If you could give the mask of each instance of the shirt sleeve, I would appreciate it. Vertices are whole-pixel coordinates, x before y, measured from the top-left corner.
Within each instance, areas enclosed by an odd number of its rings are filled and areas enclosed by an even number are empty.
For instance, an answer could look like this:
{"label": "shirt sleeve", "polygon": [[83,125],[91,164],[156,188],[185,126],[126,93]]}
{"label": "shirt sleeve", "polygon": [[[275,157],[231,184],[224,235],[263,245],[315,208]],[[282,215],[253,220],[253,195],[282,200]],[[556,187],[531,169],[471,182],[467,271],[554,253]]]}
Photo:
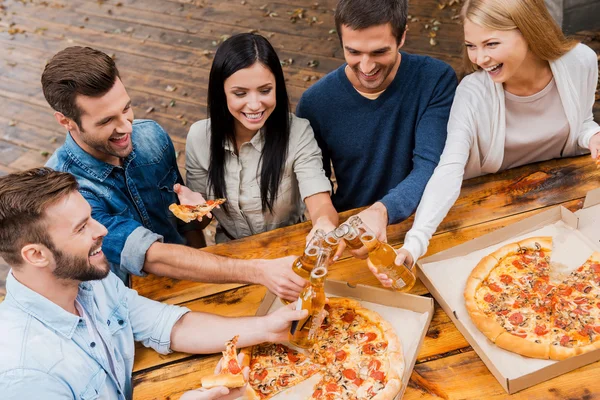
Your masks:
{"label": "shirt sleeve", "polygon": [[305,92],[296,107],[296,114],[299,118],[303,118],[309,121],[315,139],[321,151],[322,161],[322,166],[325,173],[326,177],[330,179],[332,174],[331,165],[331,159],[329,150],[321,134],[320,126],[316,118],[311,115],[309,107],[310,102],[307,98],[307,92]]}
{"label": "shirt sleeve", "polygon": [[115,276],[111,275],[117,288],[121,301],[127,304],[129,311],[129,318],[135,341],[141,342],[145,346],[153,349],[161,354],[166,354],[171,353],[171,332],[176,322],[190,310],[187,308],[163,303],[148,299],[139,295],[135,290],[128,288]]}
{"label": "shirt sleeve", "polygon": [[39,399],[53,400],[76,399],[71,389],[66,383],[51,375],[38,370],[26,369],[16,369],[0,373],[0,387],[2,391],[1,399],[6,400]]}
{"label": "shirt sleeve", "polygon": [[466,165],[469,157],[471,147],[474,143],[473,139],[476,132],[476,122],[472,102],[463,95],[459,86],[450,114],[448,126],[448,136],[440,161],[426,187],[420,203],[417,209],[413,225],[406,235],[403,248],[409,251],[415,262],[426,253],[430,240],[435,231],[459,196]]}
{"label": "shirt sleeve", "polygon": [[406,178],[386,194],[381,201],[387,207],[388,217],[388,223],[393,224],[408,218],[416,209],[426,185],[439,161],[447,135],[447,126],[449,114],[457,84],[457,79],[455,73],[448,65],[446,70],[441,73],[426,109],[415,128],[415,147],[413,151],[413,169]]}
{"label": "shirt sleeve", "polygon": [[[596,53],[588,47],[585,52],[587,57],[585,61],[585,68],[587,72],[587,78],[583,92],[586,96],[582,96],[580,107],[581,117],[583,122],[581,132],[579,133],[578,142],[579,146],[587,150],[589,147],[590,138],[600,131],[600,127],[597,122],[594,121],[593,109],[595,102],[595,91],[598,84],[598,65]],[[584,79],[583,76],[575,79]]]}
{"label": "shirt sleeve", "polygon": [[205,125],[196,122],[190,129],[186,143],[186,185],[192,190],[201,194],[206,200],[207,193],[208,169],[203,166],[203,161],[206,166],[209,160],[205,160],[205,157],[209,155],[209,152],[203,151],[209,145],[203,139],[202,135],[206,135],[205,129]]}
{"label": "shirt sleeve", "polygon": [[315,139],[314,134],[309,122],[305,119],[293,118],[292,133],[291,137],[294,142],[292,150],[294,159],[293,168],[297,178],[302,199],[318,193],[325,192],[331,193],[331,185],[329,179],[325,176],[325,172],[323,168],[321,151]]}
{"label": "shirt sleeve", "polygon": [[108,234],[103,241],[103,250],[109,262],[132,274],[142,276],[146,275],[143,271],[146,253],[149,247],[156,241],[163,241],[163,237],[149,230],[137,221],[127,217],[107,213],[102,203],[93,193],[85,191],[81,191],[81,193],[91,206],[93,218],[105,226],[108,230]]}

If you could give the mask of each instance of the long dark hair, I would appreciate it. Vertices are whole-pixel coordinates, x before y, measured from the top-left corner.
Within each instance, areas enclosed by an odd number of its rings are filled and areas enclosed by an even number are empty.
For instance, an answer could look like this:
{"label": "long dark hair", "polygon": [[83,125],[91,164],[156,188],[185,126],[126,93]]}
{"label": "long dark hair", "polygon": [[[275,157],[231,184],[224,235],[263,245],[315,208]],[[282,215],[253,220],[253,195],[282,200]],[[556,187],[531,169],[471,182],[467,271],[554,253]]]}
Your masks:
{"label": "long dark hair", "polygon": [[290,106],[280,61],[275,51],[267,39],[259,35],[248,33],[242,33],[225,40],[217,49],[210,73],[208,91],[208,112],[210,119],[211,140],[210,149],[211,154],[208,175],[208,187],[212,186],[216,198],[226,197],[225,172],[225,145],[228,141],[235,145],[234,118],[228,110],[224,84],[225,80],[239,70],[250,67],[258,62],[270,70],[275,77],[276,95],[276,106],[263,127],[263,137],[264,143],[261,155],[260,187],[262,210],[272,212],[276,196],[283,173],[288,150],[290,130]]}

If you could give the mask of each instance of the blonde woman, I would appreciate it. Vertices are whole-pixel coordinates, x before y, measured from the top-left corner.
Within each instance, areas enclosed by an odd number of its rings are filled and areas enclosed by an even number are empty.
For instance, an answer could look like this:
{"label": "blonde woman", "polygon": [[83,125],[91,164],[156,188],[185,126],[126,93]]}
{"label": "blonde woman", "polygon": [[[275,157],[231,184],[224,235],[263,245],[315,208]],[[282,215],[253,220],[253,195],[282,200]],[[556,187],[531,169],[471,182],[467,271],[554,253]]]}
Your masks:
{"label": "blonde woman", "polygon": [[462,11],[465,39],[465,66],[471,73],[464,78],[457,89],[448,124],[448,138],[439,164],[427,185],[416,215],[413,227],[406,235],[405,243],[396,261],[412,263],[426,252],[431,237],[460,193],[462,180],[530,163],[561,157],[580,155],[590,151],[593,158],[597,158],[600,147],[600,127],[593,119],[592,109],[598,76],[597,56],[589,47],[566,38],[549,14],[543,0],[467,0]]}

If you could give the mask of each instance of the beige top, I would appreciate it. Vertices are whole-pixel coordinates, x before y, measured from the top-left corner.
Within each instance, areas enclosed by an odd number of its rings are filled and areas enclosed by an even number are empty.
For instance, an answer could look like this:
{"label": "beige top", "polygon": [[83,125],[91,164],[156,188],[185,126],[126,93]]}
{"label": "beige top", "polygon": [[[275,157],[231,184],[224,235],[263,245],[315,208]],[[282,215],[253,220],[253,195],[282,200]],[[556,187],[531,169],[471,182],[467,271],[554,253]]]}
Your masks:
{"label": "beige top", "polygon": [[[212,212],[218,222],[216,241],[219,243],[267,231],[297,223],[303,220],[305,207],[303,201],[306,197],[323,192],[331,192],[331,185],[323,170],[321,153],[308,120],[291,115],[290,138],[284,172],[272,213],[267,212],[263,213],[260,192],[260,166],[259,162],[263,145],[262,132],[257,133],[251,140],[240,146],[239,157],[235,154],[233,145],[226,145],[225,183],[230,214],[226,214],[223,209],[216,209]],[[210,156],[210,120],[200,120],[191,126],[186,142],[186,181],[189,188],[200,193],[207,199],[215,199],[212,189],[207,192],[207,185]]]}
{"label": "beige top", "polygon": [[569,124],[554,79],[552,79],[547,86],[538,93],[528,96],[517,96],[505,91],[506,123],[505,149],[504,158],[500,170],[511,168],[527,164],[561,157],[570,132]]}

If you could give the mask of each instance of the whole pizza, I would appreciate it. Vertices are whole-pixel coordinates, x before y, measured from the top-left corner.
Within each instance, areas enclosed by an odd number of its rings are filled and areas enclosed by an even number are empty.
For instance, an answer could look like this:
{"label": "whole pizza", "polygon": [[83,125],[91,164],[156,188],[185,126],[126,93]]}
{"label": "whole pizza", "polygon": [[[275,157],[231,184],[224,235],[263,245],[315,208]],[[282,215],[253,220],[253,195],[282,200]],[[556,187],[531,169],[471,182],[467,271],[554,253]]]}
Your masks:
{"label": "whole pizza", "polygon": [[528,357],[560,360],[600,348],[600,253],[594,252],[586,262],[570,274],[557,282],[550,278],[550,259],[552,244],[552,237],[534,237],[515,243],[507,244],[481,260],[471,273],[467,281],[464,296],[467,310],[475,326],[499,347]]}
{"label": "whole pizza", "polygon": [[247,397],[254,399],[266,399],[303,381],[319,373],[321,377],[308,399],[349,399],[353,400],[372,399],[378,400],[393,399],[399,392],[402,386],[401,382],[404,370],[404,360],[400,342],[392,326],[375,312],[361,306],[359,302],[344,298],[331,298],[326,306],[327,314],[315,344],[308,355],[281,344],[263,344],[242,350],[248,355],[250,370]]}

